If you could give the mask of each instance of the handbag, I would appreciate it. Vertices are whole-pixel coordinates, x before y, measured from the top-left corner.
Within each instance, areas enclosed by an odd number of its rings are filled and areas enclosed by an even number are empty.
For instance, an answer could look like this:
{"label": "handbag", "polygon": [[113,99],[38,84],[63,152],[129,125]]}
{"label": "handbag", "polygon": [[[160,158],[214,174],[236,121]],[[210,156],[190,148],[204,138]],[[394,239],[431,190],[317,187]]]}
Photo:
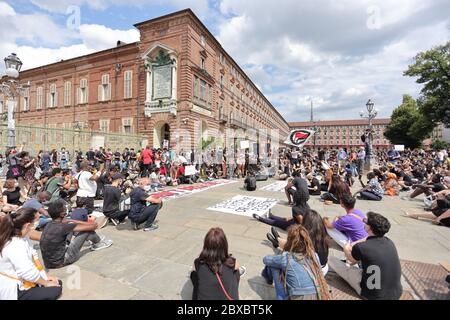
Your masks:
{"label": "handbag", "polygon": [[215,274],[222,289],[222,290],[226,297],[229,301],[233,301],[234,299],[230,296],[226,290],[218,273]]}
{"label": "handbag", "polygon": [[[0,275],[2,275],[8,278],[22,282],[23,284],[24,289],[30,289],[36,287],[37,285],[36,283],[28,281],[14,277],[2,272],[0,272]],[[34,265],[39,272],[40,272],[44,269],[38,258],[33,255],[32,256],[32,260]]]}

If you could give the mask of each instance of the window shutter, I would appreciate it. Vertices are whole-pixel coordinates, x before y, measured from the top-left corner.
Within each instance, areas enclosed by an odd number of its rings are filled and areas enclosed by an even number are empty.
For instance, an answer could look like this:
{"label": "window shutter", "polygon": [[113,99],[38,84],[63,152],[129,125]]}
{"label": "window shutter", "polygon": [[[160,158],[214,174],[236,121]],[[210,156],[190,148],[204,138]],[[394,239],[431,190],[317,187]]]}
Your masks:
{"label": "window shutter", "polygon": [[106,100],[109,101],[111,100],[111,84],[109,83],[107,87],[107,91]]}
{"label": "window shutter", "polygon": [[57,107],[58,103],[58,93],[59,92],[55,91],[54,103],[54,107]]}
{"label": "window shutter", "polygon": [[50,101],[51,103],[50,98],[50,92],[47,92],[47,96],[46,94],[47,98],[47,108],[50,108],[51,106]]}
{"label": "window shutter", "polygon": [[98,101],[103,101],[102,98],[103,98],[102,95],[103,91],[103,87],[102,85],[98,85]]}

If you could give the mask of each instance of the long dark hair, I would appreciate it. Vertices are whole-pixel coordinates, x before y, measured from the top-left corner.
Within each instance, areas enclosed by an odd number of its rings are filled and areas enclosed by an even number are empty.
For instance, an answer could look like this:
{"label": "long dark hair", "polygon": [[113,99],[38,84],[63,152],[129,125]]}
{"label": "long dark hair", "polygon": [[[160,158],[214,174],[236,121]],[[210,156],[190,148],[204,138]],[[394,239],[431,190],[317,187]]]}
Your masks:
{"label": "long dark hair", "polygon": [[332,194],[340,201],[343,195],[347,194],[351,194],[349,186],[344,182],[342,180],[339,175],[333,175],[332,178],[332,182],[331,187],[330,189]]}
{"label": "long dark hair", "polygon": [[224,232],[221,228],[211,228],[205,237],[203,249],[199,257],[200,263],[207,265],[213,273],[221,273],[222,269],[222,265],[226,265],[234,269],[235,264],[235,260],[228,252],[228,244],[227,239]]}
{"label": "long dark hair", "polygon": [[11,213],[4,217],[0,219],[0,255],[6,245],[13,237],[17,236],[21,236],[21,232],[24,225],[28,223],[32,223],[35,219],[36,215],[36,210],[31,208],[23,208]]}
{"label": "long dark hair", "polygon": [[313,244],[316,251],[325,251],[327,254],[329,248],[327,232],[322,218],[318,212],[310,209],[311,210],[306,210],[305,215],[304,213],[302,224],[309,233],[311,239]]}

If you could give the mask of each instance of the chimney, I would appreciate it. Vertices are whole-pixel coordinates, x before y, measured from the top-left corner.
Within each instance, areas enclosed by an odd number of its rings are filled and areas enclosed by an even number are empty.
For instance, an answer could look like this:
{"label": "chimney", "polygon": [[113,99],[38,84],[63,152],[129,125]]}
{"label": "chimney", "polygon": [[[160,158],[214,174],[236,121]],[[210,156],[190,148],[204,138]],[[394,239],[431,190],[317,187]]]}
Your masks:
{"label": "chimney", "polygon": [[117,43],[117,47],[119,47],[128,44],[120,40],[118,40]]}

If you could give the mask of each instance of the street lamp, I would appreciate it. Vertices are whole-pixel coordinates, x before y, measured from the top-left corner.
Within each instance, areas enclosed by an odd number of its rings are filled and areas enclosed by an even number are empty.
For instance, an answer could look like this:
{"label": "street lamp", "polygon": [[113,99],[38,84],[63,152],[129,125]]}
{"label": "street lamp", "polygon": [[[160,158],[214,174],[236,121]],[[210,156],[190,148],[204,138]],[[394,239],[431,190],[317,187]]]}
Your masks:
{"label": "street lamp", "polygon": [[373,133],[372,125],[373,127],[372,121],[376,118],[378,114],[378,110],[374,108],[375,105],[371,99],[366,103],[367,114],[363,111],[360,112],[360,114],[361,118],[368,119],[369,123],[369,129],[367,133],[366,131],[366,138],[365,142],[367,147],[366,161],[366,165],[368,168],[368,170],[371,170],[373,163],[374,165],[373,152],[372,153],[373,145],[373,136],[372,131]]}
{"label": "street lamp", "polygon": [[7,151],[16,147],[15,142],[15,126],[14,113],[15,101],[16,97],[24,96],[26,92],[30,86],[30,83],[24,84],[19,84],[18,80],[20,71],[23,64],[16,54],[13,53],[4,59],[6,70],[5,69],[6,79],[1,78],[2,82],[0,85],[0,93],[5,94],[8,99],[7,115],[8,125],[8,134]]}

